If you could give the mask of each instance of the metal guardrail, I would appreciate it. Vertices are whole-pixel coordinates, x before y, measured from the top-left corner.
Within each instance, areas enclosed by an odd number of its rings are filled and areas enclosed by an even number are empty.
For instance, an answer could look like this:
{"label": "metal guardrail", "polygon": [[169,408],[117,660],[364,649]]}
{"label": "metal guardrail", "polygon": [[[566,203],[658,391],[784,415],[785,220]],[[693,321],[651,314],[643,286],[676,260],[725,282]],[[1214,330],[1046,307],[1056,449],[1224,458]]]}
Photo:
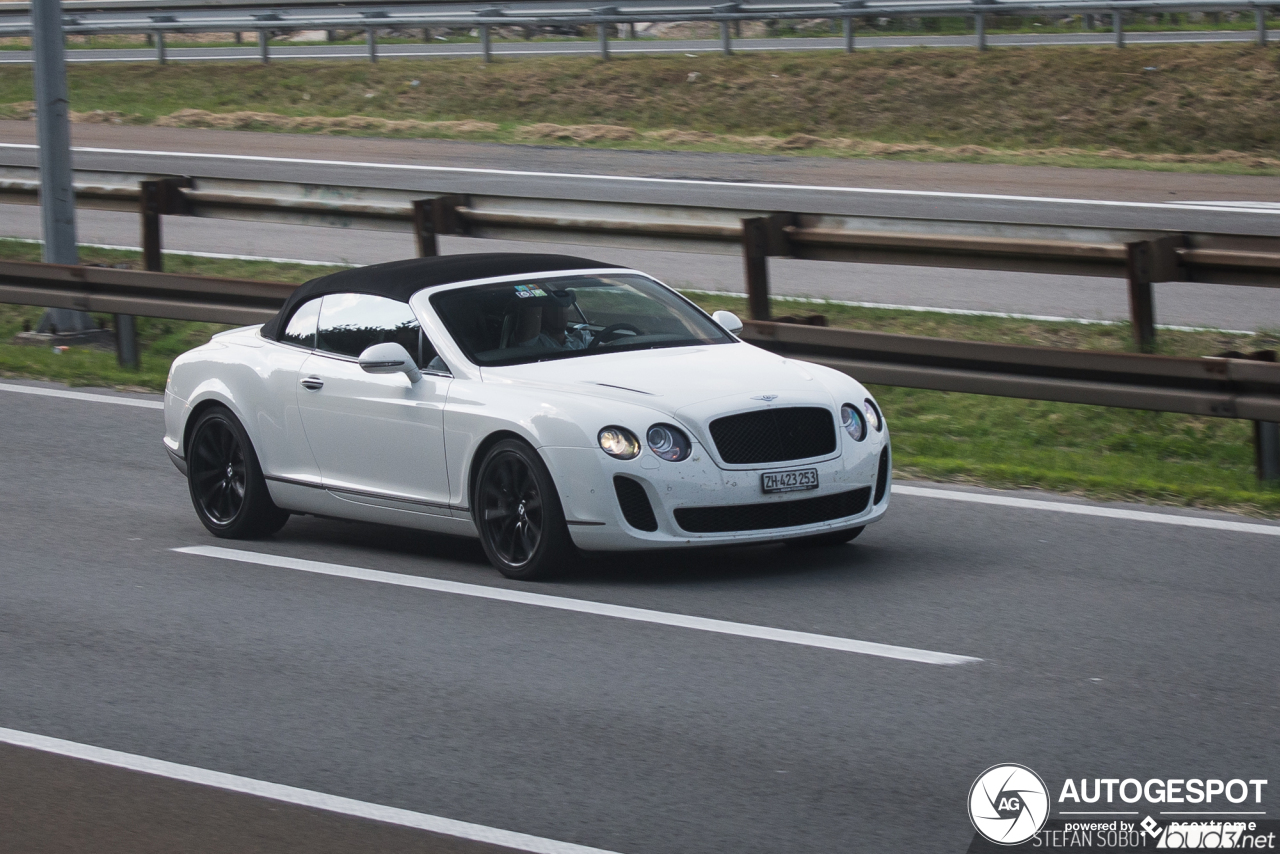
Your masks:
{"label": "metal guardrail", "polygon": [[[75,172],[76,203],[83,208],[143,211],[145,240],[159,269],[160,215],[176,215],[415,233],[420,254],[436,254],[436,234],[714,254],[742,254],[753,319],[769,319],[768,257],[1107,277],[1127,279],[1135,336],[1141,349],[1150,350],[1156,337],[1152,283],[1170,281],[1280,287],[1280,237],[927,219],[759,211],[698,206],[521,197],[486,194],[458,195],[376,188],[192,177],[159,179],[145,174],[79,171]],[[0,203],[36,204],[39,185],[35,167],[0,167]]]}
{"label": "metal guardrail", "polygon": [[[764,349],[834,368],[866,383],[1253,420],[1259,478],[1280,479],[1276,422],[1280,422],[1280,364],[1229,358],[1201,359],[1082,351],[949,340],[748,320],[740,338]],[[0,302],[177,319],[240,324],[262,323],[275,314],[295,285],[106,268],[0,261]]]}
{"label": "metal guardrail", "polygon": [[[1066,15],[1109,15],[1117,47],[1124,47],[1124,13],[1213,12],[1245,11],[1254,13],[1257,43],[1267,44],[1267,14],[1280,8],[1280,0],[1042,0],[942,0],[938,2],[876,2],[865,0],[786,4],[728,2],[700,7],[676,7],[652,5],[552,9],[522,8],[510,9],[491,4],[464,12],[394,12],[394,5],[379,3],[380,9],[355,14],[304,10],[287,16],[277,3],[263,5],[272,11],[256,14],[194,15],[191,4],[169,2],[154,6],[143,0],[137,6],[90,3],[83,18],[67,17],[63,31],[72,35],[149,34],[154,37],[158,62],[166,62],[165,33],[256,32],[262,62],[269,62],[269,33],[285,31],[354,29],[366,31],[370,61],[377,61],[376,30],[390,28],[466,27],[478,29],[486,62],[491,58],[490,29],[495,26],[596,26],[601,58],[609,58],[608,26],[649,22],[711,21],[720,25],[721,50],[732,53],[731,24],[739,21],[818,19],[842,21],[845,51],[855,49],[856,20],[877,17],[973,17],[976,47],[986,49],[986,18],[1003,15]],[[102,8],[165,12],[132,18],[86,20]],[[0,21],[0,37],[29,36],[30,20]],[[235,5],[257,6],[256,0],[243,0]],[[212,8],[231,8],[226,2]]]}

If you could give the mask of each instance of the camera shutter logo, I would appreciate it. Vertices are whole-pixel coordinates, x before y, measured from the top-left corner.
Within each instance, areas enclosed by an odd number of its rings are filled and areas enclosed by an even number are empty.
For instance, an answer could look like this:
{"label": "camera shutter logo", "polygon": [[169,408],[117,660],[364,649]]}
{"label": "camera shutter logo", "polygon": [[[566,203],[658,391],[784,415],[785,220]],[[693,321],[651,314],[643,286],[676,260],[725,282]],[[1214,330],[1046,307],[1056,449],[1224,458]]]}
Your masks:
{"label": "camera shutter logo", "polygon": [[992,842],[1005,845],[1015,845],[1029,840],[1042,829],[1048,817],[1050,802],[1048,791],[1040,776],[1027,767],[1015,764],[1002,764],[991,767],[977,778],[970,790],[968,806],[971,821],[977,832]]}

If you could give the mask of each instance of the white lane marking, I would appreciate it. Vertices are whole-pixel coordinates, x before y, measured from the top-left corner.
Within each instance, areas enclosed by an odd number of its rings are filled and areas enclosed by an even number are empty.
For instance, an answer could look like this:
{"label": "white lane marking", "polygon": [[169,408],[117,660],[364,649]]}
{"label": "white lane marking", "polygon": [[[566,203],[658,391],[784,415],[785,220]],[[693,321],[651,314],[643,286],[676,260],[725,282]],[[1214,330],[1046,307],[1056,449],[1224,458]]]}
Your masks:
{"label": "white lane marking", "polygon": [[163,410],[164,406],[163,402],[157,401],[142,400],[98,394],[85,393],[59,389],[53,389],[0,383],[0,391],[85,401],[112,404],[142,408]]}
{"label": "white lane marking", "polygon": [[344,578],[541,607],[736,636],[937,665],[952,665],[980,662],[979,658],[892,645],[720,620],[536,593],[399,574],[350,566],[212,546],[193,546],[172,549],[180,553],[242,562]]}
{"label": "white lane marking", "polygon": [[606,850],[495,828],[260,780],[7,728],[0,728],[0,742],[16,746],[170,779],[330,812],[538,854],[614,854]]}
{"label": "white lane marking", "polygon": [[[454,167],[320,159],[237,154],[141,150],[74,146],[73,152],[176,158],[201,158],[228,161],[270,163],[460,174],[470,174],[580,181],[630,182],[663,185],[843,193],[848,194],[958,199],[984,201],[1042,203],[1174,211],[1198,211],[1280,216],[1280,210],[1242,209],[1194,203],[1179,204],[993,194],[769,183],[759,183],[612,175],[531,171],[470,167]],[[0,143],[0,149],[37,150],[38,144]]]}
{"label": "white lane marking", "polygon": [[1280,536],[1280,525],[1269,525],[1213,519],[1077,504],[911,486],[895,483],[892,490],[894,494],[1034,510],[1041,510],[1079,515],[1244,533]]}

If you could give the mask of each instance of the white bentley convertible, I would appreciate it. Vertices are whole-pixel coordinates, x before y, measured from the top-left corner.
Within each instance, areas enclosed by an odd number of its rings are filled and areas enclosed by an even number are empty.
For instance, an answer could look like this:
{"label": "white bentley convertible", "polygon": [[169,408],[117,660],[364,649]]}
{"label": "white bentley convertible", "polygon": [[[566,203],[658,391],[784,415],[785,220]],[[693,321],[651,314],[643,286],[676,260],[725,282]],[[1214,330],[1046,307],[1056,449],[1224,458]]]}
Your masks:
{"label": "white bentley convertible", "polygon": [[582,551],[608,551],[783,541],[815,545],[847,542],[884,514],[890,499],[890,450],[885,420],[867,389],[843,373],[768,353],[734,338],[743,325],[731,312],[706,313],[644,273],[563,255],[482,254],[416,259],[333,273],[300,286],[267,324],[224,332],[174,361],[165,393],[166,449],[187,480],[197,516],[214,536],[240,538],[274,534],[292,513],[347,518],[477,537],[494,565],[509,578],[543,577]]}

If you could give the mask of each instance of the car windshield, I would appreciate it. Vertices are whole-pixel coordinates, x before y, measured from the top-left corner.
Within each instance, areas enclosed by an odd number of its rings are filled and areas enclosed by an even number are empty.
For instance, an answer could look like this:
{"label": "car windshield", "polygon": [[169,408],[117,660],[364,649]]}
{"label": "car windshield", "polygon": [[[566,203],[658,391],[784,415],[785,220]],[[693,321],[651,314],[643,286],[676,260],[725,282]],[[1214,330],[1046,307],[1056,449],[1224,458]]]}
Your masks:
{"label": "car windshield", "polygon": [[652,280],[636,274],[570,276],[524,282],[507,282],[446,291],[431,296],[431,304],[471,361],[483,366],[510,365],[620,351],[728,343],[733,340],[693,304]]}

